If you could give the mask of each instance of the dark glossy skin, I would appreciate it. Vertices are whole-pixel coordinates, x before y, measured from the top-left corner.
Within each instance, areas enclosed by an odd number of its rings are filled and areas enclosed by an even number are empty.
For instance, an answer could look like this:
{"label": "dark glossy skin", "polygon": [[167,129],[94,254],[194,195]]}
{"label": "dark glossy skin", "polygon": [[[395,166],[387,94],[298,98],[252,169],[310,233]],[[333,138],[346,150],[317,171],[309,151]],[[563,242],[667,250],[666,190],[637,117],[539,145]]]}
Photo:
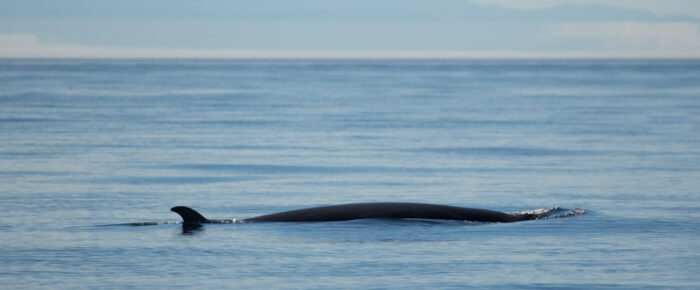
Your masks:
{"label": "dark glossy skin", "polygon": [[[456,220],[480,222],[513,222],[536,219],[537,215],[515,215],[496,211],[443,205],[415,203],[380,202],[378,203],[362,203],[335,205],[310,208],[288,211],[255,217],[242,220],[244,222],[322,222],[377,218],[405,218],[428,219]],[[181,215],[185,224],[220,223],[224,221],[208,220],[192,209],[180,206],[170,209]]]}

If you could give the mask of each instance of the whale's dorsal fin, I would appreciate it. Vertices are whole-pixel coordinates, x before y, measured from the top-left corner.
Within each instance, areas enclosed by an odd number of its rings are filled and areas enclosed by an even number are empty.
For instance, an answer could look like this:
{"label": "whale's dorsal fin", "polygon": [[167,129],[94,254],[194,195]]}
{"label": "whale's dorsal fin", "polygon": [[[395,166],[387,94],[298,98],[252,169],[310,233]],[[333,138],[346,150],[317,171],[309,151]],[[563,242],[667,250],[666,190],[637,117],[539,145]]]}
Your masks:
{"label": "whale's dorsal fin", "polygon": [[170,209],[181,216],[183,220],[183,224],[192,225],[204,223],[209,223],[210,221],[196,211],[188,207],[182,206],[177,206]]}

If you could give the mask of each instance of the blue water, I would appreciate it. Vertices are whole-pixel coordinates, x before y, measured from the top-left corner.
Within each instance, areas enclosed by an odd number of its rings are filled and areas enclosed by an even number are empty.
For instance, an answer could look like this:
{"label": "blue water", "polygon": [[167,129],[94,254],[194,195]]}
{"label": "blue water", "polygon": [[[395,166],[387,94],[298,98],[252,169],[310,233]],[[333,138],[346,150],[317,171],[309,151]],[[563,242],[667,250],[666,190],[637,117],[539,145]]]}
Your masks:
{"label": "blue water", "polygon": [[[292,61],[0,60],[0,284],[4,288],[248,288],[495,288],[697,288],[700,280],[700,61]],[[213,224],[184,233],[171,206],[190,205],[211,219],[240,218],[312,206],[374,201],[428,202],[511,212],[546,208],[585,209],[584,215],[506,224],[416,220],[364,220],[324,223]],[[156,226],[112,225],[133,222],[163,222]]]}

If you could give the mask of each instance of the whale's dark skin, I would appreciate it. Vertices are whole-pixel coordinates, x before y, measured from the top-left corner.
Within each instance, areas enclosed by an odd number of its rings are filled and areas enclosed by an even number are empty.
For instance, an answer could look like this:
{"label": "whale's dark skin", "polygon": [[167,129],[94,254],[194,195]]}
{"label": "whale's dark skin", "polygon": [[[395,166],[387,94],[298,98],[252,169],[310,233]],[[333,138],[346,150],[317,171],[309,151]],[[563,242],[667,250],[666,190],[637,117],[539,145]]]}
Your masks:
{"label": "whale's dark skin", "polygon": [[[455,220],[479,222],[497,222],[501,223],[531,220],[538,218],[536,214],[512,214],[489,210],[432,204],[418,203],[386,202],[378,202],[376,203],[361,203],[334,205],[317,207],[288,211],[255,217],[242,220],[241,222],[319,222],[342,221],[361,219],[384,218],[399,218]],[[232,221],[209,220],[191,208],[180,206],[170,209],[183,217],[183,224],[190,225],[196,225],[204,223],[228,223]]]}

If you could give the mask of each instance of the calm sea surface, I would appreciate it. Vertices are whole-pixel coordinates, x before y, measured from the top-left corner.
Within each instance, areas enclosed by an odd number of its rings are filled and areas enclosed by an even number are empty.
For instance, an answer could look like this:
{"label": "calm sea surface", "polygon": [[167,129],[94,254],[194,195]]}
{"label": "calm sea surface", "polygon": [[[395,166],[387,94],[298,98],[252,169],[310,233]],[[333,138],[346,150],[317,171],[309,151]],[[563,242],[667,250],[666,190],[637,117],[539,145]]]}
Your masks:
{"label": "calm sea surface", "polygon": [[[0,287],[11,289],[40,288],[401,288],[617,288],[700,288],[700,61],[173,61],[0,60]],[[311,206],[374,201],[428,202],[511,212],[555,207],[586,210],[584,215],[507,224],[412,220],[364,220],[324,223],[213,224],[184,233],[171,206],[191,206],[210,218],[242,218]],[[155,226],[114,225],[134,222],[163,222]]]}

